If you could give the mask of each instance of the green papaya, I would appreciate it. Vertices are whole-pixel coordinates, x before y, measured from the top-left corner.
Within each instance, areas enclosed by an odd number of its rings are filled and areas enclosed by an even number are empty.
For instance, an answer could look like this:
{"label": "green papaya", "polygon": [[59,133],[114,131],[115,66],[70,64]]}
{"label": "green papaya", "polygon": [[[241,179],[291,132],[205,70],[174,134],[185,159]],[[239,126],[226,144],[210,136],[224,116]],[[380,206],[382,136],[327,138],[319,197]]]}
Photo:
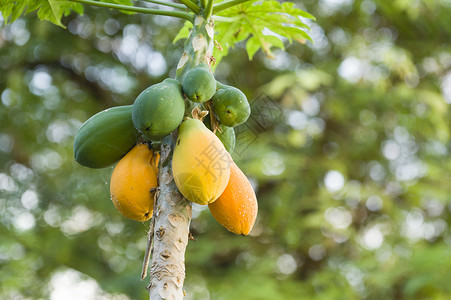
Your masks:
{"label": "green papaya", "polygon": [[[230,153],[232,153],[235,147],[236,138],[234,129],[230,127],[226,126],[222,124],[219,124],[219,128],[216,130],[215,134],[223,144],[226,150]],[[204,123],[208,129],[212,130],[210,117],[208,114],[204,120]]]}
{"label": "green papaya", "polygon": [[184,197],[193,202],[204,205],[214,202],[222,193],[227,185],[230,174],[230,157],[219,139],[199,120],[193,119],[183,121],[179,128],[177,142],[174,151],[172,163],[172,168],[174,179],[177,187]]}
{"label": "green papaya", "polygon": [[232,153],[235,147],[236,138],[234,129],[231,127],[226,126],[222,124],[220,124],[218,129],[215,133],[216,135],[220,140],[223,144],[226,150],[230,153]]}
{"label": "green papaya", "polygon": [[107,109],[94,115],[82,124],[75,136],[74,143],[74,156],[76,161],[81,165],[92,168],[101,168],[109,166],[113,164],[123,157],[138,141],[139,134],[133,125],[132,120],[132,105],[120,106]]}
{"label": "green papaya", "polygon": [[246,97],[244,93],[235,87],[228,86],[218,90],[213,97],[212,101],[215,113],[218,117],[219,121],[224,125],[230,127],[234,127],[243,123],[247,120],[250,114],[250,106]]}
{"label": "green papaya", "polygon": [[216,91],[216,81],[213,75],[209,70],[206,64],[202,63],[189,71],[185,76],[182,83],[183,91],[190,100],[195,102],[202,103],[207,101],[212,98]]}
{"label": "green papaya", "polygon": [[168,78],[161,82],[151,86],[144,90],[136,99],[133,105],[132,116],[132,120],[135,127],[146,137],[151,140],[156,141],[166,136],[176,129],[182,122],[185,110],[185,104],[183,98],[181,83],[177,80]]}

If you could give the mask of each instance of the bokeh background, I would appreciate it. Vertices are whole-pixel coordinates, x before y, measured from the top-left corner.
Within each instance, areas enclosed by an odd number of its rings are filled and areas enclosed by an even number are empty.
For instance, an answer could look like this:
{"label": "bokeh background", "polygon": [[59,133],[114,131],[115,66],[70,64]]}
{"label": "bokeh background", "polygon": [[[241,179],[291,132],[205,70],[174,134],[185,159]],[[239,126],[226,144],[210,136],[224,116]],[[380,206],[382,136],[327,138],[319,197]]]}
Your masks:
{"label": "bokeh background", "polygon": [[[451,51],[451,0],[318,0],[295,2],[318,19],[309,21],[313,43],[287,45],[286,52],[275,51],[275,59],[268,59],[260,52],[249,62],[243,45],[237,45],[216,69],[216,79],[242,89],[252,103],[253,113],[248,123],[237,128],[238,145],[233,157],[255,186],[259,202],[259,216],[249,237],[236,236],[220,226],[205,207],[194,205],[191,229],[197,240],[187,245],[185,299],[450,299],[451,291],[451,161],[450,157]],[[139,281],[148,225],[123,218],[114,208],[109,198],[109,181],[112,169],[93,170],[75,164],[72,152],[73,137],[80,124],[96,112],[112,106],[131,104],[139,93],[148,86],[175,75],[175,67],[182,52],[183,42],[171,43],[183,22],[165,17],[133,15],[86,7],[85,16],[71,15],[64,19],[67,30],[39,20],[35,14],[24,16],[11,25],[0,26],[0,299],[147,299],[146,281]]]}

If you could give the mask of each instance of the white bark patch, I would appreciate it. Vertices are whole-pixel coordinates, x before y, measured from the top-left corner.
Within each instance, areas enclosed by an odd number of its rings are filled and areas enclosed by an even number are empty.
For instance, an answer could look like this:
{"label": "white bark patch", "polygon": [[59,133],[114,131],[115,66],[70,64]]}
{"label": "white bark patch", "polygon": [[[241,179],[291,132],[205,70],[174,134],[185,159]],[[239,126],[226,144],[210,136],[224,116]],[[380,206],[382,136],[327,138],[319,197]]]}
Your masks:
{"label": "white bark patch", "polygon": [[173,281],[176,285],[178,288],[182,288],[183,286],[183,281],[184,281],[182,277],[177,277],[175,281],[174,279]]}
{"label": "white bark patch", "polygon": [[[179,266],[175,264],[167,264],[166,267],[166,271],[169,273],[173,274],[177,273],[184,272],[184,269]],[[172,280],[173,282],[176,280]]]}
{"label": "white bark patch", "polygon": [[165,199],[170,206],[174,206],[178,204],[182,199],[182,196],[178,193],[174,193],[170,194],[167,194],[165,198]]}
{"label": "white bark patch", "polygon": [[173,174],[169,172],[162,174],[164,184],[168,185],[168,184],[172,182],[173,178]]}
{"label": "white bark patch", "polygon": [[196,16],[194,21],[194,25],[197,26],[201,25],[204,21],[204,18],[202,16],[198,15],[199,16]]}
{"label": "white bark patch", "polygon": [[185,65],[189,58],[188,54],[185,52],[184,52],[181,57],[179,61],[177,66],[177,70],[181,68]]}
{"label": "white bark patch", "polygon": [[201,34],[200,34],[193,38],[192,43],[193,48],[196,52],[200,50],[205,48],[207,43],[207,42],[203,35]]}
{"label": "white bark patch", "polygon": [[161,299],[174,300],[177,298],[172,294],[171,293],[172,289],[170,288],[168,283],[165,283],[163,286],[163,288],[160,288],[159,293],[158,293],[161,298]]}
{"label": "white bark patch", "polygon": [[168,220],[171,225],[175,228],[177,228],[178,224],[183,221],[183,217],[178,215],[171,214],[168,216]]}
{"label": "white bark patch", "polygon": [[174,241],[173,243],[175,247],[176,247],[179,252],[183,249],[187,247],[186,246],[180,238],[178,241]]}
{"label": "white bark patch", "polygon": [[205,27],[207,33],[211,40],[212,38],[213,40],[214,34],[214,30],[213,26],[212,26],[209,24],[208,23]]}

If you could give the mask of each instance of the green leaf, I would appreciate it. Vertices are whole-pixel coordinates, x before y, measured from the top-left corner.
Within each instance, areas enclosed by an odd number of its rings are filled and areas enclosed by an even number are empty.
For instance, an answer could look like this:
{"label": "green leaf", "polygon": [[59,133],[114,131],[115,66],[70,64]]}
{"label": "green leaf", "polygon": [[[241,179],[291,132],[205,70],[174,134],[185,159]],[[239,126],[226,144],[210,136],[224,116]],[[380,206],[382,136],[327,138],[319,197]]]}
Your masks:
{"label": "green leaf", "polygon": [[[288,2],[281,3],[273,0],[261,1],[253,0],[227,9],[219,13],[215,28],[216,34],[216,39],[221,46],[223,50],[216,49],[214,54],[217,63],[226,55],[231,47],[243,40],[247,38],[246,47],[250,61],[257,51],[261,49],[269,57],[273,57],[271,48],[277,48],[284,49],[284,38],[290,43],[294,41],[302,43],[312,38],[304,31],[310,29],[301,18],[315,19],[314,17],[306,12],[295,7],[294,3]],[[230,17],[230,22],[225,21]]]}
{"label": "green leaf", "polygon": [[190,31],[193,26],[192,22],[186,21],[183,26],[173,40],[173,44],[174,44],[179,40],[186,39],[189,35]]}
{"label": "green leaf", "polygon": [[5,23],[12,23],[23,14],[36,11],[39,19],[49,21],[59,26],[64,27],[64,26],[61,22],[61,18],[68,15],[71,11],[71,10],[81,14],[83,13],[83,7],[79,4],[65,0],[21,0],[23,1],[15,0],[3,0],[0,6],[0,11],[5,19]]}
{"label": "green leaf", "polygon": [[8,0],[4,0],[0,5],[0,10],[5,20],[5,23],[9,18],[10,22],[14,22],[22,13],[26,8],[27,2],[23,1],[16,3],[16,1]]}
{"label": "green leaf", "polygon": [[[216,60],[217,65],[221,60],[224,57],[228,54],[230,48],[232,48],[237,43],[245,39],[249,36],[249,33],[246,34],[248,35],[240,34],[242,25],[238,22],[227,22],[229,23],[224,23],[220,30],[216,30],[215,38],[221,48],[215,48],[213,53]],[[218,28],[216,25],[216,29]]]}

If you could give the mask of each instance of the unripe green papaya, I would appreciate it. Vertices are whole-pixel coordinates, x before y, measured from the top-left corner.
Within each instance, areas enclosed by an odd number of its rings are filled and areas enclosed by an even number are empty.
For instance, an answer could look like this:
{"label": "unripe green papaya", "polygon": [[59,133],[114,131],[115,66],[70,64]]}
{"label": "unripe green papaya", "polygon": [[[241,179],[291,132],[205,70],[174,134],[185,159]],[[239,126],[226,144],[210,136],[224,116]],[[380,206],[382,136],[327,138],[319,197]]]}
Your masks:
{"label": "unripe green papaya", "polygon": [[226,150],[230,153],[232,153],[235,147],[236,138],[234,129],[231,127],[226,126],[222,124],[220,124],[218,130],[216,130],[215,135],[220,139],[224,146]]}
{"label": "unripe green papaya", "polygon": [[234,87],[229,86],[217,90],[212,100],[215,114],[217,115],[220,122],[225,126],[234,127],[243,123],[247,120],[250,114],[250,106],[246,97],[243,92]]}
{"label": "unripe green papaya", "polygon": [[183,122],[180,126],[178,132],[178,137],[173,156],[172,165],[172,169],[175,182],[179,190],[185,198],[193,202],[204,205],[214,202],[223,192],[228,182],[230,174],[230,159],[228,154],[218,137],[211,132],[200,120],[190,119]]}
{"label": "unripe green papaya", "polygon": [[184,78],[182,83],[183,91],[190,100],[195,102],[202,103],[211,99],[216,91],[216,81],[213,75],[209,70],[206,64],[202,63],[189,71]]}
{"label": "unripe green papaya", "polygon": [[[236,137],[234,129],[231,127],[226,126],[222,124],[219,124],[219,128],[216,130],[215,134],[220,140],[223,144],[226,150],[230,153],[232,153],[235,147]],[[204,123],[208,129],[212,130],[210,116],[207,115],[204,121]]]}
{"label": "unripe green papaya", "polygon": [[184,115],[185,107],[182,92],[181,84],[177,80],[168,78],[161,82],[151,86],[144,90],[136,99],[133,105],[132,120],[134,125],[143,135],[151,140],[157,141],[166,136],[176,129],[182,121]]}
{"label": "unripe green papaya", "polygon": [[75,136],[74,143],[74,156],[76,161],[81,165],[92,168],[101,168],[109,166],[113,164],[123,157],[137,142],[139,135],[132,122],[132,105],[120,106],[107,109],[94,115],[82,124]]}

